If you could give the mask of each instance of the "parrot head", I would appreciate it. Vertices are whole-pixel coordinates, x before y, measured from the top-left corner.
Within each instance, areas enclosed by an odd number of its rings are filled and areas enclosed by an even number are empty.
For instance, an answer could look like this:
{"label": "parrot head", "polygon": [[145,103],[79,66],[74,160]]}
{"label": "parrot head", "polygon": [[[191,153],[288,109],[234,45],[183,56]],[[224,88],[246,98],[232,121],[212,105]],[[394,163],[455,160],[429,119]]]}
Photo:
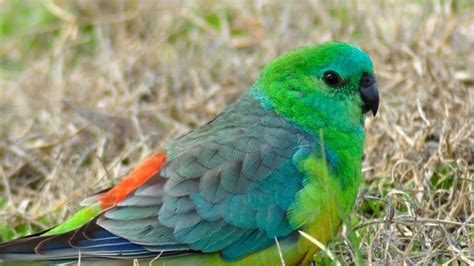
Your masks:
{"label": "parrot head", "polygon": [[358,48],[350,44],[338,42],[333,42],[309,47],[299,48],[277,58],[263,69],[256,84],[260,91],[260,100],[269,103],[279,113],[290,118],[299,124],[311,128],[319,128],[329,126],[337,127],[342,130],[348,131],[363,126],[365,119],[365,114],[370,111],[375,115],[378,109],[379,99],[372,63],[368,55]]}

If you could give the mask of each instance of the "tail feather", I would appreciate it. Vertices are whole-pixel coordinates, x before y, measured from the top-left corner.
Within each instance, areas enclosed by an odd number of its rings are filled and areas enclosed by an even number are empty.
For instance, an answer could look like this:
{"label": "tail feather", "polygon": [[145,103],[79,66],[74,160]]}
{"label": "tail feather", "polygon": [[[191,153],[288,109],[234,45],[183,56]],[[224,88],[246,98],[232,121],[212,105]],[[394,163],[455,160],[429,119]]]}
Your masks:
{"label": "tail feather", "polygon": [[0,260],[4,259],[15,260],[46,260],[88,258],[136,258],[153,257],[163,251],[151,251],[145,246],[133,243],[124,238],[119,237],[110,233],[96,224],[96,218],[82,227],[69,232],[55,235],[36,235],[14,240],[0,244]]}

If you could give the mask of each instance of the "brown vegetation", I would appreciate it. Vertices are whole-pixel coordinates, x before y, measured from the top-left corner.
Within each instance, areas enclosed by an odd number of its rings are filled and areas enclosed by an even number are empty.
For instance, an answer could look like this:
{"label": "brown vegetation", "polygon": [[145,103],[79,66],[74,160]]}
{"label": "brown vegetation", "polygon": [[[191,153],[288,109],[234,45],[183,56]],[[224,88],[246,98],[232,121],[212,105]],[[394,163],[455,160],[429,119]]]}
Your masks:
{"label": "brown vegetation", "polygon": [[[205,122],[220,112],[252,84],[262,67],[277,55],[296,47],[332,40],[340,40],[355,43],[370,54],[374,62],[381,94],[381,104],[378,117],[369,120],[364,166],[364,180],[351,222],[359,243],[349,240],[346,227],[329,248],[343,264],[353,261],[358,252],[369,264],[432,263],[460,262],[468,264],[474,261],[474,193],[474,125],[473,121],[474,63],[474,10],[472,1],[355,1],[282,1],[278,3],[271,1],[208,1],[176,3],[172,1],[43,1],[37,8],[49,13],[50,19],[26,30],[13,33],[0,42],[0,240],[45,229],[68,217],[77,209],[82,198],[107,187],[129,171],[134,164],[159,148],[161,144]],[[12,2],[0,1],[0,9],[8,7]],[[322,264],[326,259],[322,254],[317,260]],[[24,5],[38,5],[33,0]]]}

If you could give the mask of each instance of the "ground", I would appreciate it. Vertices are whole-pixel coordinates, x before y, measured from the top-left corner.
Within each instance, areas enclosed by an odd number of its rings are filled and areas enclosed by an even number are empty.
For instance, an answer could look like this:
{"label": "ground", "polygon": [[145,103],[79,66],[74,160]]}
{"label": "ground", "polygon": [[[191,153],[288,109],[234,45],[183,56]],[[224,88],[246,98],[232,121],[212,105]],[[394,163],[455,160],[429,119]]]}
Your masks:
{"label": "ground", "polygon": [[364,179],[350,222],[343,227],[335,241],[314,258],[319,263],[365,261],[370,264],[433,263],[473,263],[474,257],[474,124],[473,120],[474,72],[474,3],[470,1],[275,1],[117,1],[0,1],[0,241],[47,229],[70,216],[79,206],[81,199],[113,184],[142,159],[159,149],[160,145],[206,122],[221,111],[251,85],[264,65],[277,55],[297,47],[332,40],[351,41],[370,54],[373,60],[381,96],[379,114],[367,122],[367,138],[363,168]]}

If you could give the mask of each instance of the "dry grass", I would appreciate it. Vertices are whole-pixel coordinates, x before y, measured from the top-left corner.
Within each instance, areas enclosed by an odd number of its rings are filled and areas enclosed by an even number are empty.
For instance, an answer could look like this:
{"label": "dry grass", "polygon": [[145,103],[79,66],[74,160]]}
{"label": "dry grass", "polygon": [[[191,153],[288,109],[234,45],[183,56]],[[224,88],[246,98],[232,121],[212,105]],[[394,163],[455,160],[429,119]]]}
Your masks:
{"label": "dry grass", "polygon": [[[331,40],[341,40],[356,43],[370,54],[375,64],[381,95],[381,106],[378,117],[367,122],[368,134],[364,164],[364,182],[351,220],[358,240],[350,238],[346,227],[329,248],[344,265],[359,255],[370,264],[391,264],[474,263],[474,185],[473,181],[474,159],[473,89],[474,85],[474,9],[472,1],[335,1],[312,1],[289,4],[268,1],[226,2],[208,1],[175,3],[171,1],[46,1],[22,3],[46,14],[46,20],[4,36],[0,42],[0,240],[45,229],[66,218],[78,208],[78,202],[87,195],[110,185],[141,159],[158,149],[161,144],[205,122],[238,97],[256,78],[262,66],[279,54],[299,46]],[[1,11],[13,5],[13,1],[0,1]],[[323,264],[328,259],[322,254],[316,260]],[[8,15],[23,15],[14,10]]]}

